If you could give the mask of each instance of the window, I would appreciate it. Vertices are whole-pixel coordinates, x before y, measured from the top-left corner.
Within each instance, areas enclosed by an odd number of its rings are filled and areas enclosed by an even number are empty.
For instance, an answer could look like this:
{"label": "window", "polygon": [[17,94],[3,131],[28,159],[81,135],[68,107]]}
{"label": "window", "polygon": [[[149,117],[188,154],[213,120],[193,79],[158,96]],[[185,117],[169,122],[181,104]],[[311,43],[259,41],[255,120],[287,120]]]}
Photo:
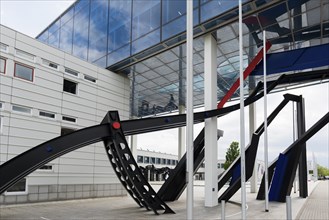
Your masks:
{"label": "window", "polygon": [[26,194],[27,192],[27,182],[25,177],[24,179],[22,179],[14,185],[7,190],[6,193],[7,195],[22,194]]}
{"label": "window", "polygon": [[161,164],[161,159],[160,158],[156,158],[156,164]]}
{"label": "window", "polygon": [[30,81],[33,81],[33,77],[34,71],[32,67],[29,67],[21,64],[15,63],[15,65],[14,76],[16,77]]}
{"label": "window", "polygon": [[5,73],[6,67],[6,59],[2,58],[0,58],[0,73]]}
{"label": "window", "polygon": [[61,136],[64,135],[71,133],[75,131],[75,129],[62,127],[61,130]]}
{"label": "window", "polygon": [[45,165],[41,167],[37,170],[40,171],[53,171],[53,166],[51,165]]}
{"label": "window", "polygon": [[67,73],[76,77],[78,77],[79,73],[79,72],[66,68],[65,69],[65,73]]}
{"label": "window", "polygon": [[77,94],[77,83],[70,81],[66,79],[64,79],[63,86],[63,91],[68,92],[73,94]]}
{"label": "window", "polygon": [[150,162],[150,158],[146,156],[144,158],[144,163],[149,163]]}
{"label": "window", "polygon": [[0,43],[0,51],[5,52],[7,52],[8,48],[8,45],[6,45],[2,43]]}
{"label": "window", "polygon": [[76,118],[74,118],[66,116],[62,116],[62,120],[65,121],[76,123]]}
{"label": "window", "polygon": [[166,163],[167,165],[171,165],[171,160],[170,159],[166,159]]}
{"label": "window", "polygon": [[3,103],[1,101],[0,103],[0,109],[4,108],[3,107]]}
{"label": "window", "polygon": [[19,112],[27,114],[31,114],[31,109],[30,108],[14,105],[12,107],[13,112],[14,111]]}
{"label": "window", "polygon": [[49,67],[53,68],[57,70],[58,68],[58,64],[56,64],[50,61],[42,59],[42,64]]}
{"label": "window", "polygon": [[87,75],[84,75],[84,79],[91,82],[96,83],[96,79]]}
{"label": "window", "polygon": [[155,157],[151,157],[151,164],[155,164]]}
{"label": "window", "polygon": [[31,54],[21,50],[17,49],[16,50],[16,55],[20,57],[28,60],[33,61],[35,60],[35,56]]}
{"label": "window", "polygon": [[143,156],[139,155],[137,157],[137,162],[139,163],[143,163],[143,158],[144,160]]}
{"label": "window", "polygon": [[2,133],[3,127],[3,118],[0,114],[0,135]]}
{"label": "window", "polygon": [[53,113],[43,111],[39,111],[39,116],[50,118],[54,118],[53,119],[55,118],[55,114]]}
{"label": "window", "polygon": [[162,165],[166,165],[166,159],[162,158],[161,159],[161,163]]}

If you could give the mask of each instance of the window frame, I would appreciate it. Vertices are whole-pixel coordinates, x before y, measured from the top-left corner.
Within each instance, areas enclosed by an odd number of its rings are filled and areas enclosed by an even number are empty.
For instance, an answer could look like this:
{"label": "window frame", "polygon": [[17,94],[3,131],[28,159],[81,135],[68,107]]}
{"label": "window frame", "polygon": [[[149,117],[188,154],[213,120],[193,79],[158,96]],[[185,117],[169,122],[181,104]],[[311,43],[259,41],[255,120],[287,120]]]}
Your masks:
{"label": "window frame", "polygon": [[[28,115],[32,115],[32,108],[24,106],[13,104],[11,110],[14,112],[21,114]],[[31,111],[29,113],[27,112],[14,110],[14,107],[17,107],[25,109],[29,109]]]}
{"label": "window frame", "polygon": [[[15,62],[14,65],[14,77],[27,81],[32,82],[34,82],[34,67],[28,66],[28,65],[17,62]],[[32,70],[32,77],[31,75],[32,80],[27,79],[16,75],[16,66],[18,65],[28,68]]]}
{"label": "window frame", "polygon": [[[52,112],[41,110],[37,111],[39,112],[38,116],[42,118],[46,118],[51,120],[55,120],[56,118],[56,114]],[[54,115],[54,117],[50,117],[43,115],[39,115],[42,113],[50,114]]]}
{"label": "window frame", "polygon": [[[76,124],[77,122],[77,118],[65,115],[62,115],[62,121],[70,123],[72,123]],[[71,120],[67,120],[63,118],[72,119],[72,122]]]}
{"label": "window frame", "polygon": [[[46,67],[54,70],[59,70],[59,64],[56,63],[48,60],[46,59],[44,59],[42,58],[41,64]],[[56,65],[56,67],[51,66],[51,64]]]}
{"label": "window frame", "polygon": [[97,79],[88,75],[84,74],[84,75],[83,79],[89,82],[96,84],[97,83]]}
{"label": "window frame", "polygon": [[70,75],[68,76],[72,76],[78,78],[79,78],[79,74],[81,73],[70,68],[64,67],[64,70],[65,74]]}
{"label": "window frame", "polygon": [[3,57],[0,57],[0,59],[4,61],[4,72],[1,71],[1,69],[0,69],[0,73],[5,74],[6,74],[6,69],[7,59]]}
{"label": "window frame", "polygon": [[0,117],[0,134],[4,133],[3,132],[3,122],[4,118],[1,114]]}
{"label": "window frame", "polygon": [[[28,180],[26,177],[21,180],[25,179],[25,191],[17,191],[11,192],[5,191],[4,195],[27,195],[28,193]],[[14,186],[13,184],[12,188]]]}
{"label": "window frame", "polygon": [[[20,49],[15,48],[15,55],[20,58],[27,60],[31,62],[35,62],[36,56],[32,54],[27,52]],[[30,59],[29,57],[30,55]]]}
{"label": "window frame", "polygon": [[[63,92],[68,93],[66,94],[78,95],[78,85],[79,83],[73,80],[67,79],[68,78],[63,78]],[[75,93],[74,93],[67,91],[64,90],[65,87],[64,86],[65,81],[72,82],[70,83],[75,83],[76,87],[75,88]]]}
{"label": "window frame", "polygon": [[[44,165],[36,170],[36,171],[41,172],[54,172],[54,165],[52,164],[48,164]],[[51,167],[51,169],[40,169],[44,167]]]}

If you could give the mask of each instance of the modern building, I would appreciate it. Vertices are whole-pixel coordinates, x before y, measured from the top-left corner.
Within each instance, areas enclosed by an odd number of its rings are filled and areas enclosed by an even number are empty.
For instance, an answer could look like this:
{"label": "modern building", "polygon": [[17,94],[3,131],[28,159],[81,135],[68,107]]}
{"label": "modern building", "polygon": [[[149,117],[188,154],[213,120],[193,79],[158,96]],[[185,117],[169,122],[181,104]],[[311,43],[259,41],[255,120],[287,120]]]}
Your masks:
{"label": "modern building", "polygon": [[[78,0],[35,38],[33,39],[1,25],[0,78],[0,107],[1,115],[0,127],[1,139],[0,164],[45,141],[71,131],[100,123],[107,110],[118,110],[122,120],[136,118],[154,116],[174,111],[181,113],[185,112],[186,58],[186,1],[176,0],[127,0],[123,1],[109,0]],[[215,108],[216,102],[224,96],[239,75],[238,18],[238,1],[224,0],[193,0],[194,10],[194,47],[193,51],[194,91],[194,106],[204,106],[207,110]],[[248,66],[263,44],[262,31],[267,30],[267,40],[273,43],[269,53],[281,52],[313,46],[321,46],[329,43],[329,2],[325,0],[243,0],[243,57],[244,67]],[[106,158],[102,144],[94,144],[63,156],[51,162],[30,175],[10,192],[0,196],[0,203],[18,203],[23,202],[98,197],[126,194]],[[217,166],[217,132],[213,133],[209,136],[206,130],[205,172],[206,176],[205,206],[214,206],[217,201]],[[248,78],[244,86],[247,94],[261,78],[253,76]],[[165,159],[171,163],[178,158],[140,154],[139,156],[154,158]],[[184,150],[183,130],[180,129],[179,158]],[[255,112],[250,109],[251,133],[256,129],[252,126]],[[276,79],[283,72],[277,72],[268,78]],[[137,156],[138,152],[132,138],[133,153]],[[205,128],[216,127],[218,126],[212,122]],[[316,69],[328,69],[327,65]],[[288,84],[283,89],[294,85]]]}

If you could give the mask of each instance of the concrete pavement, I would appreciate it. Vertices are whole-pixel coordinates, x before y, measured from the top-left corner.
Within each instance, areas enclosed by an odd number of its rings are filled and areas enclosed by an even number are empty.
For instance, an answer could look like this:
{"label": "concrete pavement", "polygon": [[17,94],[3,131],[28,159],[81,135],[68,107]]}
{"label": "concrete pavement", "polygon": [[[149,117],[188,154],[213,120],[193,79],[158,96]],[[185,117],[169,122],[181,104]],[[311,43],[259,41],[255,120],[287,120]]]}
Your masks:
{"label": "concrete pavement", "polygon": [[[0,220],[28,219],[58,220],[69,219],[81,220],[91,219],[95,220],[114,219],[166,219],[170,218],[175,219],[186,219],[186,213],[185,192],[178,201],[167,203],[177,214],[169,214],[155,215],[152,211],[148,211],[144,208],[139,208],[133,200],[129,196],[121,197],[114,197],[95,199],[76,200],[16,205],[2,205],[0,208]],[[264,201],[257,201],[255,193],[247,193],[247,219],[286,219],[286,203],[269,202],[269,212],[264,212]],[[204,206],[204,186],[200,184],[195,186],[194,195],[194,219],[221,219],[221,205],[209,208]],[[231,198],[231,202],[226,204],[226,219],[241,219],[240,192]],[[293,219],[295,219],[299,212],[306,203],[307,199],[299,198],[297,193],[292,193],[292,205]],[[309,182],[309,194],[319,182]],[[328,187],[329,181],[323,181]],[[154,185],[156,191],[160,186]],[[314,194],[315,198],[319,194]],[[322,186],[322,182],[319,186]]]}

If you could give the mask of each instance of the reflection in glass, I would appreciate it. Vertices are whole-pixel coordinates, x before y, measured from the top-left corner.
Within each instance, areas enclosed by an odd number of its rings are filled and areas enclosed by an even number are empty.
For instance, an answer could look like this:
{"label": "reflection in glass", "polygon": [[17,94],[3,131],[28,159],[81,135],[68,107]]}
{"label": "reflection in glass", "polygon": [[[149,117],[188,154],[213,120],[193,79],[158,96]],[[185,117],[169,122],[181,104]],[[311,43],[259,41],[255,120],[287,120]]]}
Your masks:
{"label": "reflection in glass", "polygon": [[60,20],[59,19],[53,23],[49,28],[48,30],[50,35],[51,34],[52,34],[59,29],[60,25]]}
{"label": "reflection in glass", "polygon": [[[186,30],[186,1],[176,0],[177,1],[169,0],[163,0],[162,3],[162,40],[168,39],[168,38],[180,33]],[[193,14],[193,22],[195,26],[199,23],[199,19],[198,0],[193,0],[194,13]]]}
{"label": "reflection in glass", "polygon": [[48,29],[44,31],[41,35],[37,37],[37,39],[45,43],[48,43]]}
{"label": "reflection in glass", "polygon": [[127,45],[109,54],[108,55],[107,61],[107,65],[110,66],[113,64],[122,60],[130,55],[130,45]]}
{"label": "reflection in glass", "polygon": [[16,77],[30,81],[33,81],[33,69],[29,67],[16,63],[15,66],[15,71],[14,76]]}
{"label": "reflection in glass", "polygon": [[133,13],[132,36],[132,40],[134,40],[150,32],[151,32],[160,27],[160,19],[161,11],[160,6],[161,8],[160,0],[151,0],[153,1],[145,0],[136,0],[134,1],[133,2]]}
{"label": "reflection in glass", "polygon": [[88,4],[89,4],[89,0],[78,0],[75,4],[75,14],[76,14],[83,8]]}
{"label": "reflection in glass", "polygon": [[60,32],[60,44],[59,48],[64,51],[70,53],[72,53],[72,49],[73,33],[73,19],[72,19],[69,21],[61,27]]}
{"label": "reflection in glass", "polygon": [[61,20],[61,26],[62,26],[68,21],[71,19],[72,19],[74,12],[74,7],[72,7],[64,14],[63,14],[60,20]]}
{"label": "reflection in glass", "polygon": [[83,59],[87,60],[88,40],[88,36],[89,16],[89,3],[85,8],[81,9],[79,13],[75,15],[74,22],[73,44],[73,55],[77,56]]}
{"label": "reflection in glass", "polygon": [[111,1],[110,3],[109,16],[109,24],[108,29],[109,27],[108,38],[108,51],[111,52],[125,45],[130,42],[131,24],[131,0],[127,0],[123,1]]}
{"label": "reflection in glass", "polygon": [[90,23],[89,36],[89,43],[88,60],[92,62],[106,55],[107,51],[107,34],[108,12],[108,1],[98,0],[94,0],[91,5]]}
{"label": "reflection in glass", "polygon": [[48,44],[57,48],[59,47],[59,30],[56,31],[52,34],[49,35]]}
{"label": "reflection in glass", "polygon": [[155,44],[160,42],[160,29],[158,29],[136,40],[132,43],[132,54],[138,53],[139,52],[151,46],[155,45]]}
{"label": "reflection in glass", "polygon": [[219,15],[223,13],[224,12],[228,11],[228,10],[238,6],[238,1],[232,1],[234,0],[228,1],[209,0],[201,0],[201,22],[203,22],[217,15]]}

